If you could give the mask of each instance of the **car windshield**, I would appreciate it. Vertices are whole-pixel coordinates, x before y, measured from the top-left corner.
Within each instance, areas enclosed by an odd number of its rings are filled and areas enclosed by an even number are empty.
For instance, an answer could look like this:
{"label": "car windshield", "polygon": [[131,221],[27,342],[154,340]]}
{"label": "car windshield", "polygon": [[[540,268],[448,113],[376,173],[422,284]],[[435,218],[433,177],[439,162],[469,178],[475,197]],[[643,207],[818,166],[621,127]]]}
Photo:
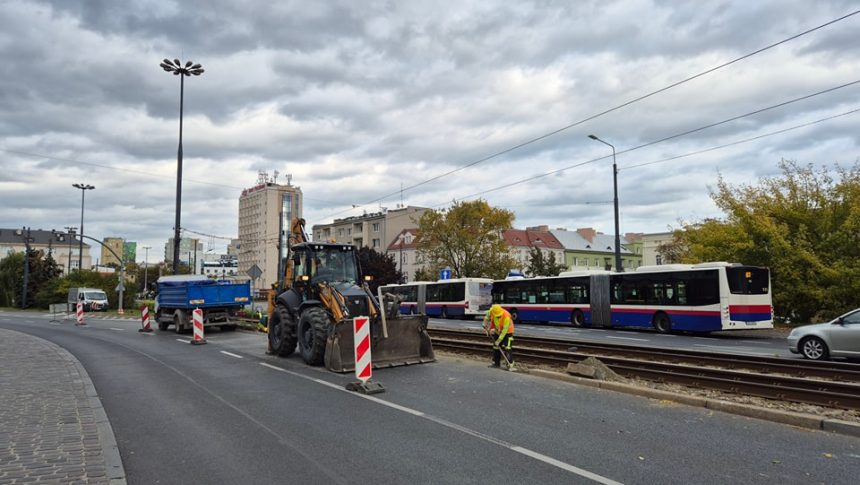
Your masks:
{"label": "car windshield", "polygon": [[842,324],[860,324],[860,309],[856,309],[836,319],[837,322],[841,319]]}
{"label": "car windshield", "polygon": [[96,292],[86,292],[85,295],[86,298],[92,300],[106,300],[107,298],[105,293],[100,291]]}

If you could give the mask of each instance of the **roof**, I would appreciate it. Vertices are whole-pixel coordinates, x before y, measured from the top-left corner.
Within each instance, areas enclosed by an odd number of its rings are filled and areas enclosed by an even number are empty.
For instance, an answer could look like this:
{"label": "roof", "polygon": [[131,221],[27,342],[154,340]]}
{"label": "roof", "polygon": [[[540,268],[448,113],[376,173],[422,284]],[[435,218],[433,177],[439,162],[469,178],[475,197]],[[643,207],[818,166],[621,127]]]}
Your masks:
{"label": "roof", "polygon": [[[590,241],[577,232],[573,231],[555,230],[549,232],[551,232],[561,243],[565,249],[575,251],[584,251],[605,252],[614,253],[614,235],[608,235],[596,232]],[[623,246],[629,242],[623,237],[620,237],[621,249],[621,254],[634,254]]]}
{"label": "roof", "polygon": [[[64,234],[57,234],[52,231],[37,229],[31,229],[29,234],[30,238],[30,244],[35,245],[46,246],[50,244],[59,245],[69,243],[69,239]],[[23,230],[20,228],[11,229],[7,228],[0,228],[0,243],[5,244],[20,245],[24,245],[24,233],[18,234]],[[73,243],[79,246],[79,239],[75,238]],[[88,248],[91,246],[84,241],[83,246]]]}
{"label": "roof", "polygon": [[507,245],[511,247],[522,247],[552,249],[564,250],[564,247],[558,239],[549,231],[524,230],[516,229],[508,229],[503,232],[503,236]]}
{"label": "roof", "polygon": [[[418,239],[418,228],[408,228],[402,230],[392,241],[387,247],[387,251],[398,250],[412,250],[417,249]],[[400,244],[402,238],[404,238],[408,234],[412,235],[412,242]]]}

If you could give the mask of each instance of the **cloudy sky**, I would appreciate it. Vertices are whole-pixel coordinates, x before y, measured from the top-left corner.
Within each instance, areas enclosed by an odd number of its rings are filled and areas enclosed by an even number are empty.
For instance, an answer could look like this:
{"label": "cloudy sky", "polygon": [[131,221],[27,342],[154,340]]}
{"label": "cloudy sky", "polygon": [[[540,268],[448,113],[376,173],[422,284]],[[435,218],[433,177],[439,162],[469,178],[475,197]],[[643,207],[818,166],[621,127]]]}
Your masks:
{"label": "cloudy sky", "polygon": [[[589,227],[613,233],[611,149],[586,137],[595,134],[617,147],[621,232],[661,232],[681,221],[720,215],[707,194],[719,174],[735,184],[774,174],[780,158],[818,166],[858,162],[860,112],[839,116],[860,108],[859,83],[641,148],[629,149],[860,80],[859,14],[583,123],[578,122],[860,9],[857,1],[538,1],[370,2],[101,0],[1,0],[0,13],[0,227],[60,228],[79,225],[81,192],[70,185],[88,182],[85,229],[93,237],[119,236],[151,246],[150,261],[159,260],[173,228],[180,80],[157,67],[163,57],[201,62],[206,73],[185,80],[183,228],[208,234],[236,236],[239,192],[254,185],[259,171],[287,173],[304,192],[308,225],[395,206],[402,203],[438,208],[479,197],[516,212],[515,226]],[[222,250],[227,241],[203,237],[207,247]],[[667,161],[659,161],[730,144],[722,148]],[[508,150],[569,126],[551,136]]]}

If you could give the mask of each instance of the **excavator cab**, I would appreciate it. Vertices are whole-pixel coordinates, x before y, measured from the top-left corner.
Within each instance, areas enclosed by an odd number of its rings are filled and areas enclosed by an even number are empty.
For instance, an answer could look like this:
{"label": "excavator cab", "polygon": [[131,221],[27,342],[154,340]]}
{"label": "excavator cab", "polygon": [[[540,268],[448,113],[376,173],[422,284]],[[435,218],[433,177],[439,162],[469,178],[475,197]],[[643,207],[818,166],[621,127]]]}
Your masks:
{"label": "excavator cab", "polygon": [[[324,365],[330,370],[337,372],[348,372],[355,369],[353,327],[352,318],[365,315],[370,318],[371,350],[373,367],[377,368],[435,361],[429,336],[426,331],[427,315],[400,315],[395,311],[400,306],[378,301],[362,278],[354,246],[334,243],[303,242],[290,246],[291,258],[287,265],[285,290],[276,297],[269,321],[269,352],[284,356],[290,355],[297,349],[307,364]],[[383,313],[382,308],[395,308],[394,312]]]}

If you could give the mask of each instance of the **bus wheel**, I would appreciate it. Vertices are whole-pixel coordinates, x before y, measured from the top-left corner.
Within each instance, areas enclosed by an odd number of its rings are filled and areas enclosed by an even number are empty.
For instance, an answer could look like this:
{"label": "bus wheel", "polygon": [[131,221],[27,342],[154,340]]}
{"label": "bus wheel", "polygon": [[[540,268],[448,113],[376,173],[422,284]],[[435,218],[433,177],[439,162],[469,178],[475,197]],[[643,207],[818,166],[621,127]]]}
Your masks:
{"label": "bus wheel", "polygon": [[416,308],[415,306],[411,306],[410,309],[410,314],[414,315],[415,313],[416,315]]}
{"label": "bus wheel", "polygon": [[447,307],[442,306],[440,317],[444,319],[448,319],[449,318],[447,310]]}
{"label": "bus wheel", "polygon": [[668,315],[664,313],[660,312],[654,316],[653,323],[655,330],[659,333],[668,333],[672,330],[672,326],[671,321]]}
{"label": "bus wheel", "polygon": [[584,315],[582,311],[578,309],[574,309],[571,314],[571,324],[575,327],[582,327],[584,324]]}
{"label": "bus wheel", "polygon": [[519,323],[519,319],[518,310],[516,309],[511,309],[509,313],[510,313],[512,321],[513,321],[515,325]]}

